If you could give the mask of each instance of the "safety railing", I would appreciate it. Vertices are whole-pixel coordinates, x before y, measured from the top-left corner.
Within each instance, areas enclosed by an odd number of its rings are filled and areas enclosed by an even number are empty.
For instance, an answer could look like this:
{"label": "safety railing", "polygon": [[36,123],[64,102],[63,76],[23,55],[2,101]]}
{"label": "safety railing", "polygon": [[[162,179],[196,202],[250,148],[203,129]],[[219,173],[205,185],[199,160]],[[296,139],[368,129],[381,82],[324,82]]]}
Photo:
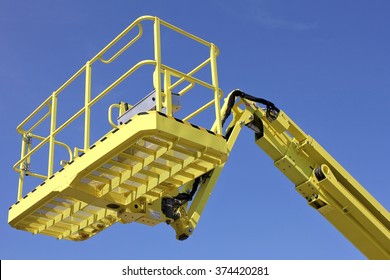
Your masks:
{"label": "safety railing", "polygon": [[[154,65],[153,84],[156,94],[156,111],[162,111],[164,107],[166,115],[173,116],[172,103],[172,92],[184,82],[189,84],[175,94],[181,96],[188,93],[196,84],[212,91],[213,95],[210,101],[183,118],[183,120],[189,120],[211,106],[215,106],[215,122],[212,129],[218,134],[222,133],[220,106],[222,93],[219,87],[216,61],[219,51],[215,45],[204,40],[156,17],[150,16],[143,16],[133,22],[113,40],[55,91],[16,128],[22,136],[21,158],[14,164],[14,170],[19,173],[19,182],[17,199],[20,200],[23,196],[23,183],[26,175],[36,177],[44,180],[52,176],[54,172],[54,158],[55,146],[62,146],[69,154],[69,163],[76,155],[72,153],[72,149],[65,143],[56,140],[56,136],[78,118],[84,114],[84,130],[83,149],[74,148],[85,153],[90,149],[91,108],[138,69],[144,65]],[[123,74],[93,98],[91,98],[92,70],[93,64],[98,61],[107,64],[112,63],[143,36],[143,21],[153,21],[154,59],[142,60],[131,67]],[[161,26],[168,28],[209,48],[210,52],[209,57],[189,72],[185,73],[163,64],[161,53]],[[82,108],[60,125],[57,125],[58,96],[82,74],[85,74],[85,89],[84,102]],[[31,172],[30,167],[31,156],[47,144],[48,146],[47,174],[42,174]],[[108,58],[103,56],[126,35],[137,27],[139,32],[118,51]],[[193,76],[209,64],[211,72],[211,83],[199,79]],[[50,123],[48,134],[39,136],[35,131],[47,118]],[[33,148],[30,140],[36,139],[40,142]],[[44,115],[34,123],[30,124],[40,114]],[[179,79],[172,84],[172,77]],[[29,123],[30,127],[26,128]]]}

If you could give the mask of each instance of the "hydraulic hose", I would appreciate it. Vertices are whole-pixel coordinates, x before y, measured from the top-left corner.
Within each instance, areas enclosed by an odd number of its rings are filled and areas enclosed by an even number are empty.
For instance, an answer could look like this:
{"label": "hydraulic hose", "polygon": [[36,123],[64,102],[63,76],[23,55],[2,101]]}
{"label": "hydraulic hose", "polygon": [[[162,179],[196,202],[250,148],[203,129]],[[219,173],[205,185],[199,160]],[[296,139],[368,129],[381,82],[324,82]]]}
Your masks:
{"label": "hydraulic hose", "polygon": [[232,108],[234,105],[236,98],[239,97],[247,99],[255,102],[260,103],[266,106],[266,114],[268,121],[272,121],[276,119],[280,110],[271,102],[262,98],[255,97],[248,94],[238,89],[232,91],[229,96],[227,108],[224,115],[222,119],[222,127],[229,116],[230,116]]}

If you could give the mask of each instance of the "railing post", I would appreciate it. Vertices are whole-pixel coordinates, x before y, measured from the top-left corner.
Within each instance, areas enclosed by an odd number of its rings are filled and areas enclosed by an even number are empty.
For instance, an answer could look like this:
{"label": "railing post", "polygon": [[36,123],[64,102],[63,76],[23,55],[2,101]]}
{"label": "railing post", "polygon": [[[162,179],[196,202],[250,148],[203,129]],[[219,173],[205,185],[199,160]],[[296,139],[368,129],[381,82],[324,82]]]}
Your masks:
{"label": "railing post", "polygon": [[90,145],[90,116],[91,110],[90,106],[91,94],[91,85],[92,81],[91,76],[91,62],[87,61],[86,65],[85,74],[85,100],[84,111],[85,115],[84,128],[84,152],[85,152],[89,149]]}
{"label": "railing post", "polygon": [[173,115],[172,104],[172,96],[170,86],[171,88],[171,78],[170,73],[166,68],[164,71],[164,93],[165,97],[164,104],[166,108],[166,113],[168,116],[172,116]]}
{"label": "railing post", "polygon": [[19,173],[19,179],[18,188],[17,201],[18,201],[22,198],[23,194],[23,187],[25,174],[24,173],[22,169]]}
{"label": "railing post", "polygon": [[56,129],[56,124],[57,104],[57,96],[56,92],[53,92],[52,96],[51,105],[51,119],[50,128],[49,143],[49,147],[48,168],[48,177],[50,177],[53,175],[54,161],[54,153],[55,141],[55,137],[54,133]]}
{"label": "railing post", "polygon": [[161,112],[162,108],[161,83],[161,50],[160,29],[160,19],[156,17],[155,16],[154,27],[154,49],[155,61],[156,65],[154,73],[154,80],[153,78],[156,95],[156,110]]}
{"label": "railing post", "polygon": [[218,76],[216,58],[217,50],[215,45],[211,44],[210,48],[211,68],[212,81],[214,89],[215,112],[216,118],[216,133],[221,134],[222,134],[221,114],[220,111],[220,102],[219,89]]}
{"label": "railing post", "polygon": [[[23,194],[23,188],[25,173],[23,169],[23,162],[21,162],[20,165],[19,169],[20,169],[19,173],[18,192],[17,197],[17,201],[18,201],[22,198]],[[25,140],[27,136],[25,135],[27,134],[23,134],[22,137],[21,155],[21,159],[23,159],[26,153],[26,148],[27,144]]]}

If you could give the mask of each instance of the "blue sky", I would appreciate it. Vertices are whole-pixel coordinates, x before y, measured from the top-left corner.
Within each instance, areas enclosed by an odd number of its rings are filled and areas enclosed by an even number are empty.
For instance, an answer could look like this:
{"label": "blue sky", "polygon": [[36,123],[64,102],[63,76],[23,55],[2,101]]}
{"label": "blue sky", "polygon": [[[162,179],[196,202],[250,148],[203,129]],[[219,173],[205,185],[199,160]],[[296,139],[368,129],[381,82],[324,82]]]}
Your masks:
{"label": "blue sky", "polygon": [[[255,144],[250,130],[243,131],[218,182],[194,234],[185,242],[176,241],[173,230],[164,224],[152,228],[138,224],[116,225],[83,243],[57,240],[12,229],[7,223],[8,208],[17,200],[17,175],[11,168],[20,155],[20,137],[15,130],[16,126],[46,98],[137,17],[144,15],[155,15],[217,45],[221,52],[218,58],[219,83],[225,94],[237,87],[248,93],[271,100],[333,155],[362,185],[388,209],[390,208],[390,189],[385,184],[388,180],[389,135],[390,87],[390,5],[388,1],[311,1],[307,0],[287,1],[246,0],[238,1],[178,1],[136,0],[96,1],[2,0],[0,4],[0,116],[2,127],[0,169],[2,180],[0,191],[0,259],[365,259],[363,255],[319,214],[309,207],[295,190],[293,185],[273,166],[273,162]],[[171,58],[174,63],[181,63],[177,56]]]}

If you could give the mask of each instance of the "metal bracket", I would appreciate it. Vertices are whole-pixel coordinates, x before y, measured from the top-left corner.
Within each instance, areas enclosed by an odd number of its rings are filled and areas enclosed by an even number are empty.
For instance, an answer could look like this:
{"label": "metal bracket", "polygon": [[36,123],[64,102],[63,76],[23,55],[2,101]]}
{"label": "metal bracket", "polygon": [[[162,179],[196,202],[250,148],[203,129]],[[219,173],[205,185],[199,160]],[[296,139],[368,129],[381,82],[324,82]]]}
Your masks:
{"label": "metal bracket", "polygon": [[[131,119],[131,118],[139,113],[148,111],[152,110],[156,110],[156,93],[154,90],[137,103],[120,116],[118,118],[118,125],[125,123]],[[172,104],[173,112],[174,112],[178,111],[181,107],[180,98],[180,96],[174,93],[172,93]],[[163,108],[163,113],[165,110],[165,108]]]}
{"label": "metal bracket", "polygon": [[27,144],[29,145],[32,144],[32,136],[29,134],[25,134],[23,137],[23,141]]}
{"label": "metal bracket", "polygon": [[26,172],[30,171],[30,163],[29,163],[26,161],[24,161],[22,165],[21,171],[22,170]]}

